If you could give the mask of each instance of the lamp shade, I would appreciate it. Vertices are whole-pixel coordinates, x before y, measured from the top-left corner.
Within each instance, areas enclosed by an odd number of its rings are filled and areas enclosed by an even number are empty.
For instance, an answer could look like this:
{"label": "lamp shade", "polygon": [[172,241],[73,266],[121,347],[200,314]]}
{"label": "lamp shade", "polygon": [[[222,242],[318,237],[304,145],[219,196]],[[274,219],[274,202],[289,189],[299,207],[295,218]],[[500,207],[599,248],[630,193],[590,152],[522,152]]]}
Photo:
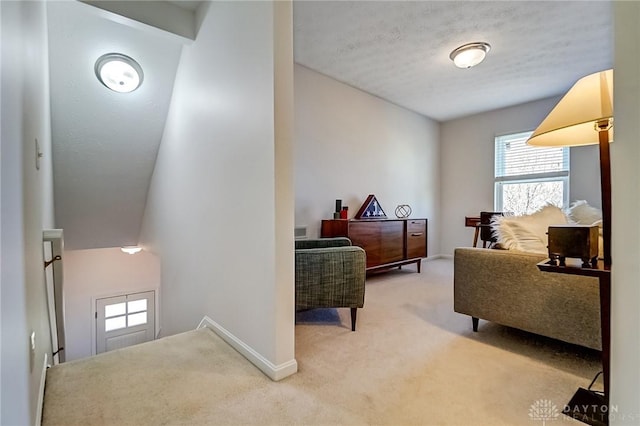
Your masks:
{"label": "lamp shade", "polygon": [[[586,76],[577,81],[534,132],[526,144],[540,146],[574,146],[599,144],[599,133],[596,123],[607,119],[611,125],[613,121],[613,70],[611,69]],[[609,125],[608,132],[609,143],[613,141],[613,126]]]}

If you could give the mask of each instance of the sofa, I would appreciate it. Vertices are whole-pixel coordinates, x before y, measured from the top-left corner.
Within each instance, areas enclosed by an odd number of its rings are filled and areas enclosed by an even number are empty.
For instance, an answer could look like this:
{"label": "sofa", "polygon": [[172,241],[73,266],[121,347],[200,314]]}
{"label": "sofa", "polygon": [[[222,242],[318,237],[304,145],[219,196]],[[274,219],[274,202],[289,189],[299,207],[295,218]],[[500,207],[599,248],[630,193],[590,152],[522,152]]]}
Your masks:
{"label": "sofa", "polygon": [[471,316],[473,331],[478,331],[478,323],[481,319],[574,344],[601,350],[599,287],[598,278],[541,272],[535,265],[548,257],[544,254],[507,250],[476,248],[456,248],[454,254],[454,311]]}
{"label": "sofa", "polygon": [[351,309],[351,327],[354,332],[356,325],[357,309],[364,306],[366,270],[366,252],[361,248],[353,245],[347,237],[300,240],[295,241],[295,303],[296,311],[318,308],[338,308],[345,307]]}

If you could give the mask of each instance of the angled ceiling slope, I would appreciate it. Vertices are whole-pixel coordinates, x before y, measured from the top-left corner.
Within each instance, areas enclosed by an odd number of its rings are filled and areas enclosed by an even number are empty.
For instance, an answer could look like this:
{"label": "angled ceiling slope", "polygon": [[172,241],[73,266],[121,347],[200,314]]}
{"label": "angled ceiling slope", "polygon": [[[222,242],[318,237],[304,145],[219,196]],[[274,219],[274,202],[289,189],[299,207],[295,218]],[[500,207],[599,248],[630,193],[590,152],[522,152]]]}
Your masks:
{"label": "angled ceiling slope", "polygon": [[[153,170],[166,119],[182,45],[180,41],[107,19],[92,6],[78,2],[48,2],[49,50],[55,207],[56,225],[65,229],[65,244],[68,249],[85,249],[136,244],[145,206],[148,187]],[[139,62],[144,72],[144,82],[136,91],[129,93],[116,93],[103,86],[95,76],[94,65],[97,58],[108,52],[124,53]]]}

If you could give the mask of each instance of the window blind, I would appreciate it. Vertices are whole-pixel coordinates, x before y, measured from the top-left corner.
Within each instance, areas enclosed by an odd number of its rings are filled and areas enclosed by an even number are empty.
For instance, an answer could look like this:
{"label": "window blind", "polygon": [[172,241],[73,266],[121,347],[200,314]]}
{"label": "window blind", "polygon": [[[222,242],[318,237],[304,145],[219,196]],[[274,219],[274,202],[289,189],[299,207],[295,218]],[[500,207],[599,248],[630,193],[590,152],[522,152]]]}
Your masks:
{"label": "window blind", "polygon": [[495,162],[495,175],[496,181],[538,178],[569,176],[569,149],[561,147],[546,147],[542,148],[527,145],[526,141],[533,132],[526,132],[517,134],[496,137]]}

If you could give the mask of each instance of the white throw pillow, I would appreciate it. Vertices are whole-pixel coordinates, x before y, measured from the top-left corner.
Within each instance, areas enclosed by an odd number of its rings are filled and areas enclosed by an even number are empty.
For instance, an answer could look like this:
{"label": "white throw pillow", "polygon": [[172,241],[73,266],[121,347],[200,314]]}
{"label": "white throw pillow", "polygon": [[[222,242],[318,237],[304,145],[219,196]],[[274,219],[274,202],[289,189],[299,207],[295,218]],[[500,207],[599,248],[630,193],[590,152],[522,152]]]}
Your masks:
{"label": "white throw pillow", "polygon": [[602,211],[588,204],[587,200],[578,200],[572,203],[567,213],[569,220],[574,223],[582,225],[591,225],[589,226],[597,225],[599,228],[599,258],[604,259],[603,245],[604,247],[603,238],[603,232],[602,228],[603,224],[602,219]]}
{"label": "white throw pillow", "polygon": [[548,254],[548,236],[547,234],[549,225],[562,225],[568,223],[567,218],[563,211],[558,207],[551,205],[547,205],[538,211],[530,215],[516,216],[494,216],[492,223],[493,231],[498,243],[504,248],[511,250],[515,250],[543,254]]}
{"label": "white throw pillow", "polygon": [[[602,211],[588,204],[587,200],[580,200],[573,202],[568,210],[567,215],[570,221],[582,225],[595,225],[597,222],[602,220]],[[600,222],[599,226],[601,226]]]}

